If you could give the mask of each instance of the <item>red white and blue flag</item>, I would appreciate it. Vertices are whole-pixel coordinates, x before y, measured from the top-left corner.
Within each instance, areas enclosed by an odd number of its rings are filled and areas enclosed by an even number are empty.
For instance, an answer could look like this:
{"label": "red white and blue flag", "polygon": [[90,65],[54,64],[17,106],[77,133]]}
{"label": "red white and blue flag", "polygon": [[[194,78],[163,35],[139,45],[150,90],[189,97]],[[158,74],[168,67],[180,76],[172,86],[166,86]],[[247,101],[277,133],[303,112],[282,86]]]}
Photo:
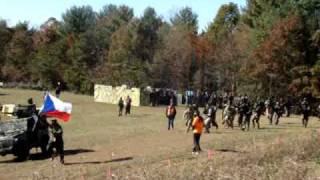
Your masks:
{"label": "red white and blue flag", "polygon": [[66,122],[69,121],[71,114],[72,108],[72,104],[70,103],[64,102],[57,98],[53,96],[49,93],[45,94],[44,103],[40,110],[39,114],[43,114],[47,116],[48,117],[54,117],[62,120]]}

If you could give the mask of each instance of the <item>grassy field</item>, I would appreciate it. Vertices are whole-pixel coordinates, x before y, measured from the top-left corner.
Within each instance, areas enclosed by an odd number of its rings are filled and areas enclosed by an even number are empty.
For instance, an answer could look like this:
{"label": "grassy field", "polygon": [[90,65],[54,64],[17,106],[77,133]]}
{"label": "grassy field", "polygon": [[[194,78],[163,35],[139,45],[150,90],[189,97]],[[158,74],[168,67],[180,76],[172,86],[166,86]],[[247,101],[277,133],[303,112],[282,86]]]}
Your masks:
{"label": "grassy field", "polygon": [[[14,161],[14,157],[10,155],[0,158],[0,179],[87,179],[231,179],[317,179],[320,175],[320,150],[320,140],[318,130],[320,123],[317,118],[311,118],[309,128],[302,128],[300,116],[295,116],[288,118],[281,118],[279,126],[271,126],[267,124],[267,120],[263,117],[261,130],[252,129],[248,132],[242,132],[237,126],[234,130],[226,129],[221,126],[221,111],[218,112],[218,122],[221,127],[210,134],[203,134],[201,141],[203,152],[197,156],[191,155],[192,143],[192,133],[187,134],[182,117],[183,107],[179,107],[175,124],[177,128],[173,131],[167,131],[167,122],[164,116],[165,107],[133,107],[131,116],[117,117],[117,106],[93,102],[93,97],[68,93],[62,93],[62,99],[73,104],[72,120],[67,123],[61,123],[64,129],[65,148],[66,152],[65,165],[60,165],[59,160],[42,159],[34,149],[29,161],[19,163]],[[43,93],[39,91],[8,89],[0,89],[0,103],[25,104],[29,97],[33,97],[36,103],[40,107]]]}

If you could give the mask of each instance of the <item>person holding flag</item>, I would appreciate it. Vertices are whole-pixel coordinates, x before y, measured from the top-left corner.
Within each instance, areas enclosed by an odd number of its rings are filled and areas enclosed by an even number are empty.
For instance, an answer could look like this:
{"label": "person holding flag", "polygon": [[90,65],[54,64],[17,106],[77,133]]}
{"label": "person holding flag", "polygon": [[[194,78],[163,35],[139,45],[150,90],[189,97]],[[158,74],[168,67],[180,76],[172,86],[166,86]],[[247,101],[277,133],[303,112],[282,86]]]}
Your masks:
{"label": "person holding flag", "polygon": [[[72,108],[72,104],[70,103],[64,102],[48,93],[47,92],[44,99],[44,103],[39,112],[39,115],[57,118],[65,122],[69,121],[70,119]],[[49,151],[52,155],[52,159],[54,159],[53,148],[55,148],[57,152],[60,156],[60,161],[63,165],[64,163],[64,144],[62,134],[63,136],[63,131],[61,126],[57,121],[55,118],[52,122],[50,126],[52,135],[52,140],[49,146]]]}
{"label": "person holding flag", "polygon": [[51,143],[49,145],[49,152],[52,156],[52,160],[54,160],[55,154],[54,156],[53,149],[54,148],[55,148],[58,155],[59,153],[60,157],[60,160],[61,164],[64,164],[64,147],[63,134],[63,130],[61,126],[57,121],[56,119],[53,119],[51,124],[50,126],[52,137]]}

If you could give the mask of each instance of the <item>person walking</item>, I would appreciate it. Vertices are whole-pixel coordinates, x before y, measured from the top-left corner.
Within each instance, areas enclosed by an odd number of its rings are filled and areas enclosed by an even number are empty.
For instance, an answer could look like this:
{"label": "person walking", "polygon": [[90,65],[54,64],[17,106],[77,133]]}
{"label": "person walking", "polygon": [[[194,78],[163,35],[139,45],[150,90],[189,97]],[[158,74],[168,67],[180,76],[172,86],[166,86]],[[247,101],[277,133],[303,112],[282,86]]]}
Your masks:
{"label": "person walking", "polygon": [[302,123],[305,128],[307,127],[310,113],[311,108],[308,101],[307,102],[307,98],[304,98],[302,102],[301,103],[301,108],[303,116],[302,119]]}
{"label": "person walking", "polygon": [[60,82],[58,82],[57,85],[55,92],[57,98],[59,98],[61,93],[62,87]]}
{"label": "person walking", "polygon": [[194,119],[192,123],[193,131],[193,137],[194,145],[192,153],[193,154],[199,155],[198,154],[201,150],[200,144],[200,140],[204,125],[204,121],[202,117],[200,116],[199,111],[195,111],[194,114]]}
{"label": "person walking", "polygon": [[168,120],[168,130],[172,129],[173,131],[174,127],[174,121],[176,114],[176,109],[172,101],[171,101],[169,106],[166,109],[166,116]]}
{"label": "person walking", "polygon": [[121,96],[118,103],[119,110],[118,114],[119,112],[118,116],[122,116],[124,106],[124,102]]}
{"label": "person walking", "polygon": [[125,115],[127,115],[131,113],[131,105],[132,101],[130,97],[131,96],[127,96],[126,100],[126,104]]}

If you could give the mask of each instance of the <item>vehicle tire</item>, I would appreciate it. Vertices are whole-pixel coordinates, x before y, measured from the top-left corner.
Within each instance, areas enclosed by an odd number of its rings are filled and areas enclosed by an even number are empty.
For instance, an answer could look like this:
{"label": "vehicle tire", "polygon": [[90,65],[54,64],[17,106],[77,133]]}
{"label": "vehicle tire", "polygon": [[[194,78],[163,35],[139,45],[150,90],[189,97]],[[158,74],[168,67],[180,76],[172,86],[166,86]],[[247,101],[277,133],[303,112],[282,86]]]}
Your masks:
{"label": "vehicle tire", "polygon": [[20,161],[24,161],[28,159],[30,154],[29,152],[30,150],[27,144],[24,144],[20,143],[22,144],[18,145],[19,146],[15,148],[19,148],[14,155],[17,156],[17,160]]}
{"label": "vehicle tire", "polygon": [[24,161],[28,160],[30,153],[29,155],[29,150],[24,150],[26,151],[20,151],[18,155],[17,153],[17,160],[20,161]]}
{"label": "vehicle tire", "polygon": [[16,156],[18,161],[23,161],[27,160],[29,156],[29,152],[30,150],[28,142],[24,135],[18,137],[16,143],[15,142],[12,149],[13,155],[15,155]]}

